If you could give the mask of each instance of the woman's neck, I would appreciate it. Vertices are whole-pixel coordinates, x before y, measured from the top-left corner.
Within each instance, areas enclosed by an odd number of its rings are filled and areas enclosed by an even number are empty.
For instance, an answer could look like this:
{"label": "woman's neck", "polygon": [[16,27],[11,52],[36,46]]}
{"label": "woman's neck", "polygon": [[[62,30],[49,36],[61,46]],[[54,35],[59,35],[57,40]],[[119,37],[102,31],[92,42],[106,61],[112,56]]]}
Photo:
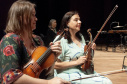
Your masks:
{"label": "woman's neck", "polygon": [[33,39],[29,37],[28,33],[24,33],[22,36],[23,41],[26,48],[30,56],[32,54],[34,49],[35,49],[36,45],[35,47],[32,40]]}
{"label": "woman's neck", "polygon": [[74,31],[70,29],[69,31],[71,35],[71,39],[76,39],[77,38],[76,35],[77,32]]}
{"label": "woman's neck", "polygon": [[30,34],[26,31],[24,31],[21,35],[22,38],[25,39],[29,39],[29,35],[27,34]]}
{"label": "woman's neck", "polygon": [[74,43],[79,47],[81,47],[81,44],[79,39],[76,35],[77,31],[70,30],[71,38]]}

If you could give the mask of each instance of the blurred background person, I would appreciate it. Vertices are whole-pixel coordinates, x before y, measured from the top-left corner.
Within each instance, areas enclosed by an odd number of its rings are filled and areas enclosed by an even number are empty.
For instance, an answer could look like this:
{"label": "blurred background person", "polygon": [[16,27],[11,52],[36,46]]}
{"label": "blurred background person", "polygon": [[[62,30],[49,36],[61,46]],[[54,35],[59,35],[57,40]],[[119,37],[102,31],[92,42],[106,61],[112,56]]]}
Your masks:
{"label": "blurred background person", "polygon": [[53,41],[57,34],[57,30],[56,29],[57,25],[57,21],[55,19],[51,19],[49,22],[48,29],[46,34],[45,41],[44,41],[46,46],[49,46],[49,43]]}

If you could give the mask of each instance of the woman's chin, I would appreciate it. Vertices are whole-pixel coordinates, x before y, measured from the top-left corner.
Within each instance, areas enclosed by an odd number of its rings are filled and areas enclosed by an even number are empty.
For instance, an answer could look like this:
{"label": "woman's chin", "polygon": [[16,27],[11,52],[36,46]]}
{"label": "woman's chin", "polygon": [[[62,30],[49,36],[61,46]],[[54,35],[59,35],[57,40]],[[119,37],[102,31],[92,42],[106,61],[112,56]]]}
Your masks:
{"label": "woman's chin", "polygon": [[31,29],[33,30],[32,31],[36,29],[36,27]]}

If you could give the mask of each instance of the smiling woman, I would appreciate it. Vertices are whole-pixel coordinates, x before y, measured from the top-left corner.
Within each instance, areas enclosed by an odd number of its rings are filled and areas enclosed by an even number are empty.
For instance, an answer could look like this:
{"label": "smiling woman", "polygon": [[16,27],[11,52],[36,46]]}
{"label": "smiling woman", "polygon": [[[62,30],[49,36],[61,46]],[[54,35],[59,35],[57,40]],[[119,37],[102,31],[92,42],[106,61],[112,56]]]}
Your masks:
{"label": "smiling woman", "polygon": [[[87,74],[92,74],[90,71],[91,71],[91,68],[86,69],[88,70],[82,71],[81,69],[81,65],[85,63],[86,61],[86,57],[84,53],[84,48],[86,44],[84,37],[80,32],[81,23],[79,13],[75,11],[70,11],[66,13],[63,17],[61,24],[60,30],[63,30],[67,28],[68,30],[65,35],[66,35],[66,38],[62,38],[61,40],[62,52],[59,56],[56,62],[55,63],[55,76],[60,77],[63,79],[70,81],[72,80],[81,78],[86,77],[89,75]],[[112,83],[107,77],[101,76],[102,77],[97,77],[93,78],[85,79],[74,81],[72,81],[72,83],[77,84],[93,84],[97,83],[101,84],[105,83],[103,84],[112,84]],[[95,49],[96,44],[94,43],[93,43],[91,48],[94,49]],[[97,75],[99,74],[94,71],[93,70],[93,74],[94,74]],[[92,66],[91,64],[90,66]]]}
{"label": "smiling woman", "polygon": [[[47,84],[66,83],[70,83],[66,81],[61,79],[62,78],[55,78],[48,80],[37,78],[32,77],[23,73],[23,67],[30,59],[31,61],[31,56],[36,48],[36,47],[40,46],[44,46],[42,39],[38,36],[33,34],[33,30],[36,29],[36,23],[37,19],[35,15],[36,13],[35,8],[35,4],[32,3],[26,0],[18,0],[14,2],[10,8],[8,15],[7,24],[5,29],[6,35],[4,36],[3,37],[0,42],[0,83],[4,84],[19,83],[27,84],[32,83],[36,84],[41,83]],[[57,53],[59,54],[54,56],[57,57],[61,52],[61,50],[60,41],[58,41],[53,44],[54,43],[50,43],[51,49],[52,52]],[[48,68],[51,68],[55,65],[52,65],[52,66]],[[34,63],[37,64],[37,62]]]}

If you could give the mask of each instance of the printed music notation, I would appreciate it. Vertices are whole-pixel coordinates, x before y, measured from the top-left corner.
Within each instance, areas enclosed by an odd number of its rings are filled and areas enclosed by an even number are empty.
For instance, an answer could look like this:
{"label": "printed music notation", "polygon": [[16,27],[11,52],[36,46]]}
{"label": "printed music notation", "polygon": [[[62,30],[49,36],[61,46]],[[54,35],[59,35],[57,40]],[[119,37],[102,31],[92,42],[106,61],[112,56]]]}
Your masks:
{"label": "printed music notation", "polygon": [[127,30],[109,30],[108,33],[127,33]]}

